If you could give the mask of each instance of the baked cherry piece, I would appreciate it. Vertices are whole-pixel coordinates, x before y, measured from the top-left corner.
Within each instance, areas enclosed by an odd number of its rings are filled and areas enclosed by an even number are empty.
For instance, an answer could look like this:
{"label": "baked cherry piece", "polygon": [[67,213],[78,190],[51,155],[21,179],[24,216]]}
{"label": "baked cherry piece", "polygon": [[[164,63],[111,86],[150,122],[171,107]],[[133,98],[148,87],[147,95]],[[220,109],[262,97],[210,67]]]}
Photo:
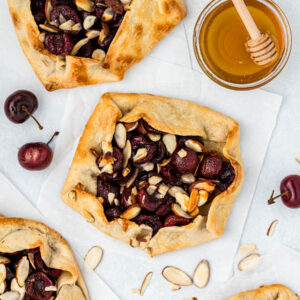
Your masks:
{"label": "baked cherry piece", "polygon": [[281,181],[280,190],[281,194],[277,196],[274,197],[274,189],[271,196],[271,197],[268,202],[270,204],[274,204],[275,202],[274,200],[280,197],[282,198],[282,201],[287,207],[292,208],[300,208],[300,176],[298,175],[290,175],[286,177]]}
{"label": "baked cherry piece", "polygon": [[218,177],[222,175],[223,169],[223,162],[222,158],[219,155],[212,153],[206,156],[205,156],[201,164],[199,172],[199,175],[205,178],[212,179],[218,178]]}
{"label": "baked cherry piece", "polygon": [[49,50],[52,54],[59,55],[66,55],[70,54],[73,48],[73,41],[70,35],[66,33],[62,33],[56,34],[52,33],[48,33],[45,38],[44,44],[47,50]]}
{"label": "baked cherry piece", "polygon": [[31,143],[26,144],[21,147],[18,152],[18,160],[21,166],[26,169],[29,170],[42,170],[49,166],[51,162],[53,157],[53,153],[51,147],[50,149],[49,145],[53,139],[53,138],[59,134],[59,132],[55,132],[50,140],[46,143],[41,142]]}
{"label": "baked cherry piece", "polygon": [[180,174],[185,174],[194,173],[198,165],[199,161],[199,159],[195,151],[192,150],[186,147],[178,147],[173,153],[171,159],[171,165],[176,172]]}
{"label": "baked cherry piece", "polygon": [[31,274],[26,281],[26,292],[30,298],[30,299],[37,300],[45,300],[49,299],[52,295],[54,291],[45,291],[45,288],[49,286],[53,286],[53,284],[51,280],[45,273],[41,272],[37,272]]}
{"label": "baked cherry piece", "polygon": [[165,227],[172,226],[182,226],[190,224],[192,221],[192,219],[188,219],[183,217],[178,216],[174,214],[170,214],[165,218],[164,225]]}
{"label": "baked cherry piece", "polygon": [[31,92],[27,90],[18,90],[9,96],[6,100],[4,106],[5,114],[9,120],[15,123],[22,123],[26,121],[30,117],[34,119],[38,125],[40,129],[44,129],[32,114],[35,112],[38,107],[38,101],[36,96]]}
{"label": "baked cherry piece", "polygon": [[136,217],[135,222],[136,223],[139,225],[143,224],[147,225],[152,228],[153,232],[152,231],[152,235],[155,235],[158,231],[161,227],[162,229],[162,223],[159,217],[155,215],[138,215],[140,216]]}

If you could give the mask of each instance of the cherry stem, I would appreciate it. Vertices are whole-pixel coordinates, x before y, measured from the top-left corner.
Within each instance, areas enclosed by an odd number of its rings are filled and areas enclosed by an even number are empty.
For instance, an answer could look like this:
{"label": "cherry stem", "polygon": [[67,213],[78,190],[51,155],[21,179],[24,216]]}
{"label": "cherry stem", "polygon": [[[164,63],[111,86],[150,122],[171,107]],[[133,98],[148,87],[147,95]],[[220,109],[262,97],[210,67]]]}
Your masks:
{"label": "cherry stem", "polygon": [[54,133],[51,138],[47,143],[48,146],[50,143],[51,143],[55,136],[59,135],[59,132],[58,131],[54,132]]}
{"label": "cherry stem", "polygon": [[43,128],[43,127],[38,121],[28,110],[24,104],[23,106],[22,104],[21,109],[25,112],[32,118],[33,118],[39,127],[40,130],[44,129]]}
{"label": "cherry stem", "polygon": [[280,197],[287,195],[289,195],[289,191],[287,191],[281,194],[274,197],[274,191],[273,189],[270,199],[268,201],[269,204],[271,204],[275,203],[274,199],[275,200]]}

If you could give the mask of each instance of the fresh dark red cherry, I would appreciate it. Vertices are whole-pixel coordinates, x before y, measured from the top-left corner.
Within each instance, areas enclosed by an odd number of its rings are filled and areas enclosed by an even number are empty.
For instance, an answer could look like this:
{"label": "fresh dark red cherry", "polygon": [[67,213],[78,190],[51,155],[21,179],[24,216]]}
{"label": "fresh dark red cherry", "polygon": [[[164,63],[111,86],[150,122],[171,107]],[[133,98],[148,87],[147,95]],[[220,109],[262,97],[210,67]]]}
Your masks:
{"label": "fresh dark red cherry", "polygon": [[55,132],[52,137],[48,142],[48,143],[39,142],[33,143],[29,143],[24,145],[19,149],[18,156],[18,160],[21,166],[26,169],[29,170],[40,170],[44,169],[49,166],[51,162],[53,157],[53,153],[52,150],[49,145],[53,139],[53,138],[59,134],[59,132]]}
{"label": "fresh dark red cherry", "polygon": [[5,114],[9,120],[15,123],[22,123],[26,121],[30,116],[34,119],[38,125],[40,129],[44,129],[32,114],[35,112],[38,107],[38,101],[36,96],[32,92],[25,90],[18,90],[9,96],[6,100],[4,106]]}
{"label": "fresh dark red cherry", "polygon": [[26,281],[26,293],[31,298],[29,299],[38,300],[46,300],[50,298],[53,293],[52,291],[45,291],[45,288],[49,286],[53,286],[53,284],[51,280],[45,273],[41,272],[37,272],[31,274]]}
{"label": "fresh dark red cherry", "polygon": [[298,175],[291,175],[286,177],[281,181],[280,190],[281,194],[277,196],[274,197],[274,190],[272,193],[271,197],[267,203],[272,204],[276,202],[274,200],[280,197],[281,197],[282,201],[287,207],[292,208],[300,208],[300,176]]}

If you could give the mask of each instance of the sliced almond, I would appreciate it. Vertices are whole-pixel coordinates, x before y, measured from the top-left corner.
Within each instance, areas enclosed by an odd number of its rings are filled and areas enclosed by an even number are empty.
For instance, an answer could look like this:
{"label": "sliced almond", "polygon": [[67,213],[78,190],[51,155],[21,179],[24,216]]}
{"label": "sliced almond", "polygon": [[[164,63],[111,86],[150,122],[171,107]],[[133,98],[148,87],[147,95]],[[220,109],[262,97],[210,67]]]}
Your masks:
{"label": "sliced almond", "polygon": [[193,216],[191,216],[182,209],[181,208],[178,204],[174,203],[171,206],[172,211],[178,216],[183,217],[189,219],[193,218],[191,217]]}
{"label": "sliced almond", "polygon": [[111,206],[113,203],[115,198],[115,194],[113,193],[108,193],[108,201],[110,204]]}
{"label": "sliced almond", "polygon": [[128,139],[126,142],[125,148],[123,150],[123,168],[126,168],[128,164],[128,162],[131,156],[132,150],[131,142]]}
{"label": "sliced almond", "polygon": [[208,201],[209,195],[209,193],[208,192],[204,190],[200,190],[199,192],[198,205],[199,207],[204,205]]}
{"label": "sliced almond", "polygon": [[196,152],[201,152],[199,153],[203,152],[204,148],[204,146],[198,141],[190,139],[189,139],[185,141],[185,146]]}
{"label": "sliced almond", "polygon": [[5,292],[6,288],[6,281],[3,281],[0,285],[0,294],[3,294]]}
{"label": "sliced almond", "polygon": [[103,250],[98,246],[94,246],[88,251],[85,257],[84,261],[87,266],[93,270],[95,270],[101,261],[103,254]]}
{"label": "sliced almond", "polygon": [[85,38],[80,40],[74,45],[74,46],[71,52],[72,57],[73,56],[77,54],[82,47],[86,45],[89,41],[89,38]]}
{"label": "sliced almond", "polygon": [[269,236],[269,237],[273,235],[275,231],[277,223],[278,223],[278,220],[274,220],[270,225],[267,232],[267,236]]}
{"label": "sliced almond", "polygon": [[126,177],[130,174],[131,170],[131,169],[127,167],[128,168],[125,168],[122,172],[123,177]]}
{"label": "sliced almond", "polygon": [[[100,33],[100,31],[98,30],[88,30],[90,31],[86,32],[86,36],[90,39],[93,39],[99,37]],[[101,50],[105,53],[102,49],[97,49],[93,51],[100,50]]]}
{"label": "sliced almond", "polygon": [[16,279],[20,287],[23,287],[28,276],[29,272],[29,262],[27,256],[23,256],[20,260],[17,267],[16,272]]}
{"label": "sliced almond", "polygon": [[184,193],[185,195],[185,192],[181,187],[177,186],[173,186],[168,190],[168,194],[171,196],[175,198],[175,194],[178,192]]}
{"label": "sliced almond", "polygon": [[187,156],[187,151],[183,150],[185,149],[180,149],[182,150],[178,151],[177,155],[181,158],[183,158]]}
{"label": "sliced almond", "polygon": [[131,3],[131,0],[120,0],[123,5],[126,5]]}
{"label": "sliced almond", "polygon": [[153,274],[152,272],[149,272],[145,277],[142,283],[140,290],[140,294],[142,297],[146,289],[150,282],[151,278]]}
{"label": "sliced almond", "polygon": [[162,195],[163,199],[167,193],[169,189],[169,188],[170,187],[165,184],[160,184],[160,187],[159,185],[158,192]]}
{"label": "sliced almond", "polygon": [[148,163],[141,164],[141,168],[142,167],[144,171],[148,171],[148,172],[153,170],[154,168],[154,163],[150,162],[146,162]]}
{"label": "sliced almond", "polygon": [[148,180],[149,184],[152,185],[156,185],[162,181],[162,178],[158,176],[151,176]]}
{"label": "sliced almond", "polygon": [[130,178],[126,183],[126,187],[128,188],[132,186],[132,185],[135,181],[137,177],[138,173],[138,169],[135,169],[135,170],[133,174]]}
{"label": "sliced almond", "polygon": [[114,16],[114,12],[109,8],[105,9],[105,10],[102,16],[102,20],[105,22],[108,22],[112,20]]}
{"label": "sliced almond", "polygon": [[53,8],[52,5],[51,0],[46,0],[45,5],[45,15],[48,22],[50,22],[50,15]]}
{"label": "sliced almond", "polygon": [[187,211],[187,207],[189,200],[189,196],[184,192],[176,192],[175,195],[176,202],[179,203],[182,209],[182,210]]}
{"label": "sliced almond", "polygon": [[90,223],[94,223],[95,222],[95,218],[94,217],[91,213],[86,210],[83,210],[83,214],[85,219],[86,219],[86,221]]}
{"label": "sliced almond", "polygon": [[0,284],[4,283],[3,282],[6,278],[6,268],[4,264],[0,264]]}
{"label": "sliced almond", "polygon": [[198,215],[199,213],[199,209],[197,206],[190,214],[189,212],[190,216],[194,217]]}
{"label": "sliced almond", "polygon": [[157,189],[158,188],[154,185],[149,185],[146,190],[149,195],[153,195]]}
{"label": "sliced almond", "polygon": [[97,19],[97,17],[92,15],[90,15],[86,17],[83,22],[83,28],[86,30],[88,30],[93,27]]}
{"label": "sliced almond", "polygon": [[199,191],[196,189],[192,189],[189,199],[187,209],[187,210],[190,214],[193,210],[194,211],[198,204],[199,198]]}
{"label": "sliced almond", "polygon": [[83,10],[89,12],[93,12],[94,10],[94,1],[88,0],[75,0],[75,3],[78,9],[79,10]]}
{"label": "sliced almond", "polygon": [[257,249],[255,245],[256,244],[242,244],[239,249],[239,253],[245,255],[247,255],[253,253],[255,251],[257,251]]}
{"label": "sliced almond", "polygon": [[120,205],[120,201],[116,198],[114,199],[114,203],[117,207],[118,206]]}
{"label": "sliced almond", "polygon": [[147,149],[145,148],[139,148],[133,158],[133,161],[137,163],[147,157],[148,153]]}
{"label": "sliced almond", "polygon": [[166,166],[171,160],[172,159],[164,159],[162,163],[159,164],[158,162],[157,167],[157,172],[160,173],[162,167]]}
{"label": "sliced almond", "polygon": [[58,33],[59,31],[55,26],[48,24],[39,24],[39,26],[41,29],[51,33]]}
{"label": "sliced almond", "polygon": [[181,181],[184,183],[188,184],[192,184],[196,180],[194,175],[192,174],[185,174],[181,176]]}
{"label": "sliced almond", "polygon": [[5,294],[0,295],[0,300],[19,300],[20,298],[20,294],[17,292],[12,291],[8,291],[8,292],[3,293]]}
{"label": "sliced almond", "polygon": [[195,270],[193,276],[193,281],[195,286],[199,288],[205,288],[208,283],[210,276],[210,268],[209,264],[207,260],[202,260],[198,265]]}
{"label": "sliced almond", "polygon": [[79,31],[83,28],[82,27],[81,23],[78,23],[74,24],[71,28],[72,31]]}
{"label": "sliced almond", "polygon": [[176,136],[172,134],[165,134],[162,139],[164,143],[169,154],[172,154],[175,150],[177,146],[177,143]]}
{"label": "sliced almond", "polygon": [[161,139],[161,135],[149,133],[148,134],[149,139],[155,142],[159,141]]}
{"label": "sliced almond", "polygon": [[128,132],[132,131],[136,129],[138,125],[138,122],[133,122],[131,123],[125,123],[124,125],[127,131]]}
{"label": "sliced almond", "polygon": [[47,286],[46,288],[45,286],[45,291],[53,291],[53,292],[57,291],[57,290],[56,286]]}
{"label": "sliced almond", "polygon": [[238,265],[238,269],[241,271],[247,270],[253,268],[257,263],[260,257],[260,254],[256,253],[252,253],[241,260]]}
{"label": "sliced almond", "polygon": [[16,292],[18,292],[20,295],[20,297],[22,300],[25,295],[26,290],[25,285],[22,287],[21,288],[17,282],[16,278],[13,278],[10,285],[10,290]]}
{"label": "sliced almond", "polygon": [[46,35],[46,33],[45,32],[41,32],[38,37],[39,41],[43,43],[44,43]]}
{"label": "sliced almond", "polygon": [[165,267],[162,271],[162,274],[165,279],[174,284],[181,286],[187,286],[192,284],[192,279],[184,272],[176,267],[168,266],[169,267]]}
{"label": "sliced almond", "polygon": [[74,21],[72,21],[71,19],[59,25],[59,28],[64,31],[70,31],[72,30],[72,26],[75,24]]}
{"label": "sliced almond", "polygon": [[173,292],[174,291],[181,289],[181,286],[171,283],[170,288]]}
{"label": "sliced almond", "polygon": [[300,153],[296,155],[296,161],[300,163]]}
{"label": "sliced almond", "polygon": [[139,214],[141,210],[141,209],[140,205],[136,204],[135,204],[131,206],[120,215],[121,218],[130,220],[134,218],[139,215]]}
{"label": "sliced almond", "polygon": [[114,136],[115,141],[118,147],[122,149],[125,147],[126,143],[127,134],[125,126],[121,123],[118,123],[116,126]]}
{"label": "sliced almond", "polygon": [[0,256],[0,264],[7,264],[11,262],[11,260],[10,259],[3,256]]}
{"label": "sliced almond", "polygon": [[102,63],[104,61],[106,54],[104,50],[100,49],[95,49],[92,54],[92,58],[98,60]]}
{"label": "sliced almond", "polygon": [[192,188],[197,188],[199,190],[205,190],[210,193],[211,191],[212,193],[215,189],[216,185],[214,182],[209,181],[199,180],[200,181],[196,181],[192,186]]}

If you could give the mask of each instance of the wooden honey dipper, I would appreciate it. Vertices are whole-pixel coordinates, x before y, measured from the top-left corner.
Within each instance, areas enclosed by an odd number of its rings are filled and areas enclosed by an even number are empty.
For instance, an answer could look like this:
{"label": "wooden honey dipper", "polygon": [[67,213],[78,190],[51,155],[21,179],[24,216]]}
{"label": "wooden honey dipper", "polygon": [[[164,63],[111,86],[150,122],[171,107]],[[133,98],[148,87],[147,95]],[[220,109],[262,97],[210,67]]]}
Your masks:
{"label": "wooden honey dipper", "polygon": [[246,48],[247,52],[249,52],[251,57],[255,64],[260,65],[264,65],[269,63],[277,58],[278,54],[277,49],[273,41],[269,35],[265,33],[261,33],[257,26],[246,5],[243,0],[232,0],[233,3],[249,34],[251,38],[246,44]]}

